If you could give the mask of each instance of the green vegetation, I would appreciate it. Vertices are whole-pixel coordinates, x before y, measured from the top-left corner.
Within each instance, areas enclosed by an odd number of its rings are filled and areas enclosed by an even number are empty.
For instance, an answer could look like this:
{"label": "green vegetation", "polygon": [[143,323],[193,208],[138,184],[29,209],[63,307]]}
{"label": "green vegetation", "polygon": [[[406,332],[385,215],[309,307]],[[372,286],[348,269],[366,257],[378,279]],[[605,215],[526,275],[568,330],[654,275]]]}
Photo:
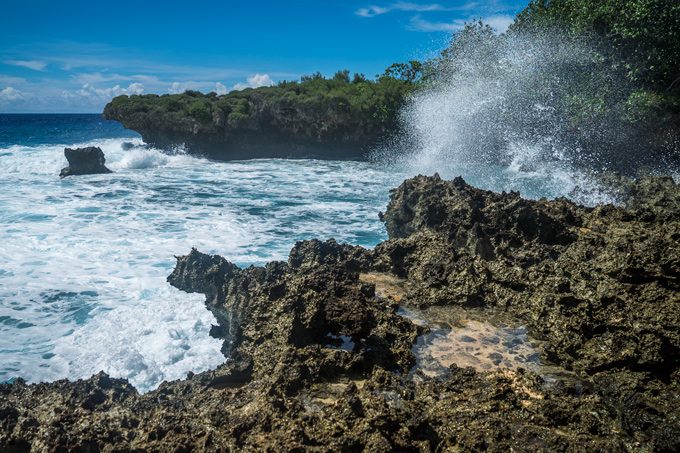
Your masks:
{"label": "green vegetation", "polygon": [[603,49],[607,49],[620,58],[626,67],[630,78],[650,88],[661,90],[669,90],[680,82],[680,3],[676,0],[533,0],[529,5],[518,17],[515,29],[520,29],[533,27],[560,26],[576,34],[585,34],[600,40]]}
{"label": "green vegetation", "polygon": [[489,124],[489,118],[496,125],[482,130],[492,152],[498,154],[497,144],[507,137],[531,142],[549,135],[562,145],[581,150],[581,156],[595,165],[612,163],[624,155],[647,154],[649,162],[659,162],[659,157],[668,157],[677,162],[677,147],[680,142],[680,2],[676,0],[533,0],[506,33],[499,35],[481,21],[470,23],[452,37],[450,44],[438,57],[424,63],[422,81],[434,87],[442,83],[454,90],[471,90],[471,96],[485,96],[478,87],[483,86],[495,96],[485,108],[470,113],[469,123]]}
{"label": "green vegetation", "polygon": [[[527,55],[534,51],[545,56],[530,76],[517,85],[505,84],[505,102],[495,120],[519,131],[529,131],[561,124],[565,136],[580,138],[588,150],[609,148],[606,153],[626,145],[640,149],[673,149],[680,140],[680,2],[676,0],[533,0],[504,35],[498,35],[482,22],[471,23],[453,35],[450,45],[435,59],[393,64],[374,80],[343,70],[328,78],[319,73],[303,77],[298,81],[284,81],[275,86],[234,91],[224,95],[191,91],[174,95],[137,95],[116,97],[105,109],[105,116],[121,121],[125,126],[140,132],[148,143],[163,145],[183,143],[203,148],[209,143],[224,148],[225,144],[261,146],[263,141],[302,148],[331,146],[367,150],[399,129],[400,111],[412,91],[456,78],[508,80],[508,60],[519,42]],[[538,104],[549,105],[555,113],[545,120],[546,113],[517,116],[518,105],[525,112],[531,112]],[[602,130],[612,131],[619,138],[603,137]],[[496,137],[489,137],[490,148]]]}
{"label": "green vegetation", "polygon": [[[671,143],[670,148],[675,149],[680,132],[680,2],[676,0],[533,0],[519,16],[507,34],[528,33],[544,29],[562,30],[573,39],[590,43],[597,51],[593,54],[591,73],[601,76],[600,83],[585,88],[579,99],[573,99],[573,116],[586,118],[606,112],[611,116],[616,115],[622,130],[631,127],[638,129],[639,135],[644,133],[654,141]],[[656,143],[653,147],[665,145]]]}
{"label": "green vegetation", "polygon": [[214,93],[204,94],[194,91],[187,91],[183,94],[118,96],[105,109],[105,116],[121,121],[128,127],[138,131],[153,143],[166,145],[185,140],[177,135],[190,133],[203,141],[227,141],[249,134],[259,140],[265,135],[277,140],[301,144],[318,143],[329,143],[370,146],[398,128],[399,110],[414,87],[418,74],[419,63],[413,62],[400,66],[395,65],[374,80],[368,80],[363,74],[355,74],[351,78],[349,70],[339,71],[329,79],[319,73],[302,77],[300,81],[281,81],[278,85],[231,92],[220,96]]}

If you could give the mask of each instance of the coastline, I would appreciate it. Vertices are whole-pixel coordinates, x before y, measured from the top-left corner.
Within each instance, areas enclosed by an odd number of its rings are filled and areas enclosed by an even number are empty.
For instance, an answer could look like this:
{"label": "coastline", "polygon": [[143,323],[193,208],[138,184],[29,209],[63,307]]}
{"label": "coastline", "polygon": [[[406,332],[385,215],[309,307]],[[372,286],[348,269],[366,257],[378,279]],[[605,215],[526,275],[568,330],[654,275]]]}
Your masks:
{"label": "coastline", "polygon": [[[219,324],[210,333],[225,341],[222,351],[231,359],[215,370],[188,376],[186,380],[168,382],[141,396],[125,381],[100,374],[85,380],[26,385],[22,380],[0,386],[3,428],[0,444],[16,448],[55,446],[68,449],[89,448],[195,449],[358,450],[510,449],[671,450],[678,448],[679,349],[678,250],[680,191],[671,178],[645,178],[635,182],[621,182],[625,206],[581,207],[565,199],[529,201],[514,193],[498,194],[473,188],[459,178],[447,182],[436,176],[411,178],[391,192],[391,202],[382,217],[390,238],[373,249],[314,240],[296,243],[287,261],[240,269],[222,258],[193,251],[179,260],[168,282],[185,291],[202,293]],[[444,377],[410,373],[417,361],[412,345],[430,329],[399,314],[400,306],[421,310],[449,305],[492,319],[499,314],[514,319],[544,344],[540,361],[563,371],[550,375],[538,370],[502,367],[487,371],[449,366]]]}

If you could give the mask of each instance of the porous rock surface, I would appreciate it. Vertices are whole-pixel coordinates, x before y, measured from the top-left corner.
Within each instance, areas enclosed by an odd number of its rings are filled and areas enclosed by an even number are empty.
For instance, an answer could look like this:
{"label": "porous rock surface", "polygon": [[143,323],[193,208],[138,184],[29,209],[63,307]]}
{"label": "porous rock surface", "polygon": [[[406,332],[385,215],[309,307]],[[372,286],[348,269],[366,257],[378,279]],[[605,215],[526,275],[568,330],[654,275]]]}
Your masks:
{"label": "porous rock surface", "polygon": [[[224,352],[231,358],[218,369],[163,384],[156,390],[140,396],[125,380],[112,379],[102,373],[87,380],[26,385],[22,380],[0,386],[0,446],[3,451],[48,451],[64,449],[95,451],[143,450],[166,451],[216,450],[285,451],[677,451],[680,445],[679,347],[680,191],[671,179],[649,178],[628,184],[621,192],[623,206],[580,207],[565,199],[526,201],[516,193],[497,194],[473,188],[459,178],[447,182],[437,176],[412,178],[393,191],[384,219],[390,238],[373,250],[317,240],[296,243],[287,261],[241,269],[222,258],[193,251],[179,260],[168,282],[182,290],[206,294],[206,304],[219,322],[210,334],[224,339]],[[572,371],[579,379],[549,382],[535,372],[499,370],[485,373],[453,366],[446,379],[412,379],[408,372],[413,365],[412,343],[424,331],[396,313],[396,301],[375,296],[375,286],[359,279],[359,272],[382,272],[405,278],[405,296],[399,303],[416,307],[452,304],[505,312],[522,321],[545,345],[544,359]]]}
{"label": "porous rock surface", "polygon": [[69,165],[61,170],[60,175],[61,178],[75,175],[98,174],[112,173],[105,165],[105,156],[102,150],[97,147],[86,147],[84,148],[65,148],[64,153]]}

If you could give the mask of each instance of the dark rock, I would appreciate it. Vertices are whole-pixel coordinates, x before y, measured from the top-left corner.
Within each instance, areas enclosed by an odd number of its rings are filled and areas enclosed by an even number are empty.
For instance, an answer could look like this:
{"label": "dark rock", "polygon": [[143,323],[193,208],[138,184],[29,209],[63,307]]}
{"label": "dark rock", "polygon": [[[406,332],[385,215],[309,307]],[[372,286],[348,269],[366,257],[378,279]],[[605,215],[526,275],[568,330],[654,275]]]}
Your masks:
{"label": "dark rock", "polygon": [[60,173],[60,178],[76,175],[97,174],[112,173],[105,165],[105,156],[101,149],[97,147],[76,148],[78,149],[65,148],[64,153],[67,160],[68,160],[69,166],[62,169]]}
{"label": "dark rock", "polygon": [[[480,451],[679,451],[680,445],[680,314],[678,186],[666,179],[634,182],[623,207],[584,208],[566,200],[526,201],[517,194],[497,194],[472,188],[462,180],[418,177],[407,181],[394,192],[384,217],[391,237],[371,251],[330,241],[297,242],[287,261],[242,269],[222,258],[193,251],[180,258],[168,282],[183,290],[203,293],[219,324],[211,333],[224,339],[229,360],[215,370],[199,373],[186,380],[164,383],[156,390],[140,396],[127,382],[100,374],[84,381],[0,384],[0,450],[25,449],[140,451],[196,450],[297,451]],[[360,280],[360,271],[394,273],[406,278],[403,303],[424,307],[435,305],[474,305],[521,320],[531,335],[542,338],[547,359],[570,370],[577,378],[547,382],[536,373],[519,369],[481,372],[452,365],[441,379],[411,380],[412,345],[422,330],[395,312],[395,305],[376,296],[375,287]],[[336,347],[339,342],[351,342],[352,348]],[[503,363],[501,353],[490,358]]]}
{"label": "dark rock", "polygon": [[234,92],[222,96],[206,95],[197,92],[169,95],[118,96],[106,105],[103,112],[105,118],[121,122],[125,127],[137,131],[148,145],[171,150],[180,147],[190,153],[221,160],[260,158],[366,159],[367,153],[399,130],[399,112],[413,86],[408,82],[385,79],[372,82],[334,84],[311,80]]}

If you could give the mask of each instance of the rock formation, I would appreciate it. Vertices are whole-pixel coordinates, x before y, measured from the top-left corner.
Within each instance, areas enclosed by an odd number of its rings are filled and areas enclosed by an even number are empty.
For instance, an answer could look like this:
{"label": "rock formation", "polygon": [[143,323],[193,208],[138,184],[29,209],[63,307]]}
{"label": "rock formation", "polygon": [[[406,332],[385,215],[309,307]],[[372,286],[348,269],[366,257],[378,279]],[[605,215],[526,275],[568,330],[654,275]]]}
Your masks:
{"label": "rock formation", "polygon": [[384,76],[375,81],[361,80],[351,82],[345,72],[331,79],[317,76],[306,78],[299,82],[284,82],[277,85],[231,92],[225,95],[205,94],[193,91],[172,95],[146,95],[118,96],[105,106],[103,113],[105,118],[118,121],[126,127],[139,133],[147,144],[159,148],[171,149],[181,147],[190,153],[221,160],[270,158],[362,159],[368,151],[399,129],[399,112],[413,86],[410,82]]}
{"label": "rock formation", "polygon": [[[180,258],[168,282],[185,291],[203,293],[218,322],[210,334],[223,339],[227,362],[216,370],[188,376],[185,380],[164,383],[156,390],[140,396],[127,382],[99,374],[87,380],[26,385],[22,380],[0,386],[0,446],[2,450],[51,449],[123,450],[426,451],[484,450],[499,451],[677,451],[680,447],[680,247],[680,190],[671,179],[651,178],[627,184],[621,191],[622,206],[581,207],[565,199],[529,201],[514,193],[494,193],[472,188],[460,178],[450,181],[421,176],[406,181],[394,192],[383,216],[390,238],[372,250],[317,240],[298,242],[286,261],[242,269],[222,258],[193,251]],[[454,308],[473,311],[479,316],[505,315],[528,327],[530,335],[543,341],[543,361],[563,371],[552,375],[524,369],[496,369],[485,373],[453,365],[446,376],[431,377],[414,370],[413,343],[428,329],[401,315],[400,306],[423,310]]]}
{"label": "rock formation", "polygon": [[101,149],[97,147],[86,147],[73,149],[69,148],[65,148],[64,153],[69,165],[61,170],[60,177],[63,178],[68,176],[92,174],[112,173],[105,165],[105,156]]}

